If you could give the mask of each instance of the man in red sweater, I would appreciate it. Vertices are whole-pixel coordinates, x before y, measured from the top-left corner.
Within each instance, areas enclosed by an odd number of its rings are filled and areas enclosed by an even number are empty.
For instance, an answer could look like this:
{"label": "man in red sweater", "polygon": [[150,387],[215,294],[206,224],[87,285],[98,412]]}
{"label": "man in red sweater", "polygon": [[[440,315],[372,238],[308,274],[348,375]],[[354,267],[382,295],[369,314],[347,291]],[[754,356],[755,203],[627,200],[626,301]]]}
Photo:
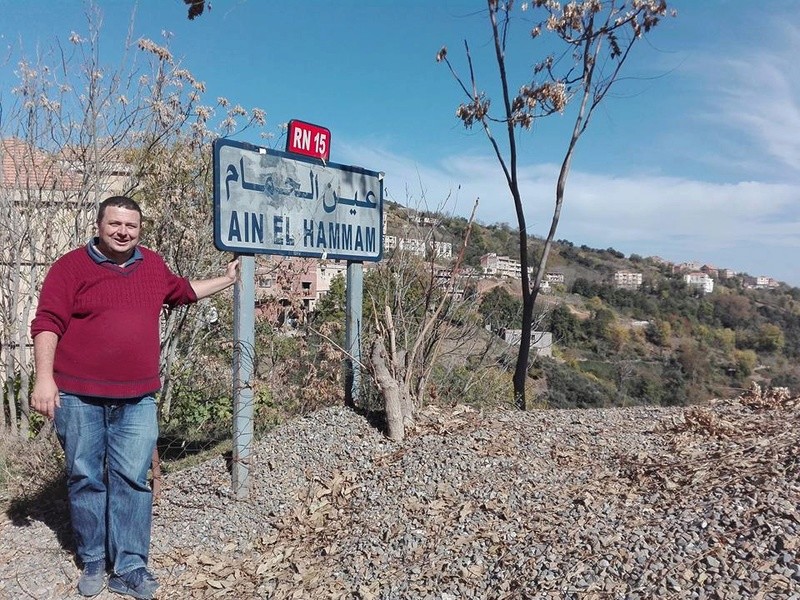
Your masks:
{"label": "man in red sweater", "polygon": [[83,596],[94,596],[104,589],[106,569],[111,569],[107,587],[112,591],[137,598],[151,599],[159,585],[147,568],[151,529],[152,495],[147,476],[158,433],[155,393],[160,389],[159,366],[160,341],[159,318],[162,307],[191,303],[232,286],[238,275],[238,261],[231,261],[222,277],[192,281],[173,274],[159,255],[139,245],[142,217],[139,205],[129,197],[115,196],[101,202],[97,217],[97,236],[85,246],[65,254],[52,265],[45,279],[32,325],[36,377],[30,406],[53,420],[65,454],[70,512],[77,553],[84,568],[77,588]]}

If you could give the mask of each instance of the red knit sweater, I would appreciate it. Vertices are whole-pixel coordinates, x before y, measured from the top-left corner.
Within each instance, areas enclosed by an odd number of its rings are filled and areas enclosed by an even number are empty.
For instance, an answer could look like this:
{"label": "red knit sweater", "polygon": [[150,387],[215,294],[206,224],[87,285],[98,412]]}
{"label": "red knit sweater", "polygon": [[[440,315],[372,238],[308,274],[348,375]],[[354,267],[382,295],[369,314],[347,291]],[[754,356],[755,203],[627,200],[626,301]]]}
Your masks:
{"label": "red knit sweater", "polygon": [[46,330],[58,335],[54,366],[54,380],[60,391],[74,394],[107,398],[134,398],[155,392],[160,388],[159,367],[160,345],[159,318],[163,305],[175,306],[197,301],[196,296],[188,280],[174,275],[158,254],[140,246],[143,258],[123,268],[110,262],[96,263],[85,248],[79,248],[64,255],[52,265],[44,281],[31,331],[33,337]]}

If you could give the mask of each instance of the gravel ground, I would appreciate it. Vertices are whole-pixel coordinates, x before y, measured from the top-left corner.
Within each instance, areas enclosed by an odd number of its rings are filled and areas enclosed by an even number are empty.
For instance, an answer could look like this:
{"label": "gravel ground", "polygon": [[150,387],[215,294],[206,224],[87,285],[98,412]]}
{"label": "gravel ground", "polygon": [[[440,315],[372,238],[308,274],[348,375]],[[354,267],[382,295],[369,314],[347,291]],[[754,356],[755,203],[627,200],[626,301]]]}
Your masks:
{"label": "gravel ground", "polygon": [[[221,457],[167,476],[155,511],[151,564],[162,584],[160,599],[255,598],[427,599],[434,600],[523,598],[561,599],[750,598],[800,599],[800,407],[788,394],[754,391],[738,399],[685,409],[645,408],[478,413],[467,408],[425,409],[404,443],[391,443],[362,416],[341,407],[327,409],[277,428],[253,449],[250,500],[233,500],[226,461]],[[73,588],[77,579],[64,502],[44,494],[0,523],[0,598],[78,598]],[[119,597],[104,591],[97,600]]]}

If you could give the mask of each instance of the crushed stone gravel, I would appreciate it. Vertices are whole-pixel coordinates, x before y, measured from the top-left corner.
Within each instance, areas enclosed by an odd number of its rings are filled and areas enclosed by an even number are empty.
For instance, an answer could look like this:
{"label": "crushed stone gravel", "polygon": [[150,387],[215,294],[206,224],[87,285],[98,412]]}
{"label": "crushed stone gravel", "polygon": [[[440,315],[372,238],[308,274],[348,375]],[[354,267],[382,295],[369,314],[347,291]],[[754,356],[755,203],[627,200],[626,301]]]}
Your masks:
{"label": "crushed stone gravel", "polygon": [[[344,407],[332,407],[282,425],[254,445],[250,466],[250,499],[234,499],[228,465],[222,456],[166,476],[154,514],[151,564],[162,585],[158,599],[251,598],[413,599],[430,600],[530,598],[553,599],[800,599],[800,407],[787,393],[753,390],[739,398],[686,408],[633,407],[608,409],[479,412],[466,407],[424,408],[403,443],[389,441],[364,417]],[[79,574],[74,563],[65,502],[42,497],[24,513],[5,514],[0,522],[0,598],[79,598],[74,588]],[[104,590],[96,599],[120,597]]]}

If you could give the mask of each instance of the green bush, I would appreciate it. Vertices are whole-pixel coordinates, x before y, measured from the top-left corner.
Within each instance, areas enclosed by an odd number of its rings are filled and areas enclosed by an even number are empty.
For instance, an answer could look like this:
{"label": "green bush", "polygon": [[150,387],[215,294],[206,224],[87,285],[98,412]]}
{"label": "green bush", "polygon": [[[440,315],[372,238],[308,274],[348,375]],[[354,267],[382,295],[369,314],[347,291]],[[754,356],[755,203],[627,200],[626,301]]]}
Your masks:
{"label": "green bush", "polygon": [[553,408],[600,408],[615,405],[616,392],[613,386],[590,376],[574,370],[549,358],[541,358],[541,368],[548,384],[547,402]]}
{"label": "green bush", "polygon": [[502,369],[495,367],[486,368],[478,371],[467,366],[463,366],[447,369],[434,369],[430,380],[433,394],[429,394],[430,400],[435,393],[435,399],[437,403],[450,405],[459,404],[465,404],[477,407],[492,407],[500,405],[511,405],[513,401],[513,387],[510,373]]}

